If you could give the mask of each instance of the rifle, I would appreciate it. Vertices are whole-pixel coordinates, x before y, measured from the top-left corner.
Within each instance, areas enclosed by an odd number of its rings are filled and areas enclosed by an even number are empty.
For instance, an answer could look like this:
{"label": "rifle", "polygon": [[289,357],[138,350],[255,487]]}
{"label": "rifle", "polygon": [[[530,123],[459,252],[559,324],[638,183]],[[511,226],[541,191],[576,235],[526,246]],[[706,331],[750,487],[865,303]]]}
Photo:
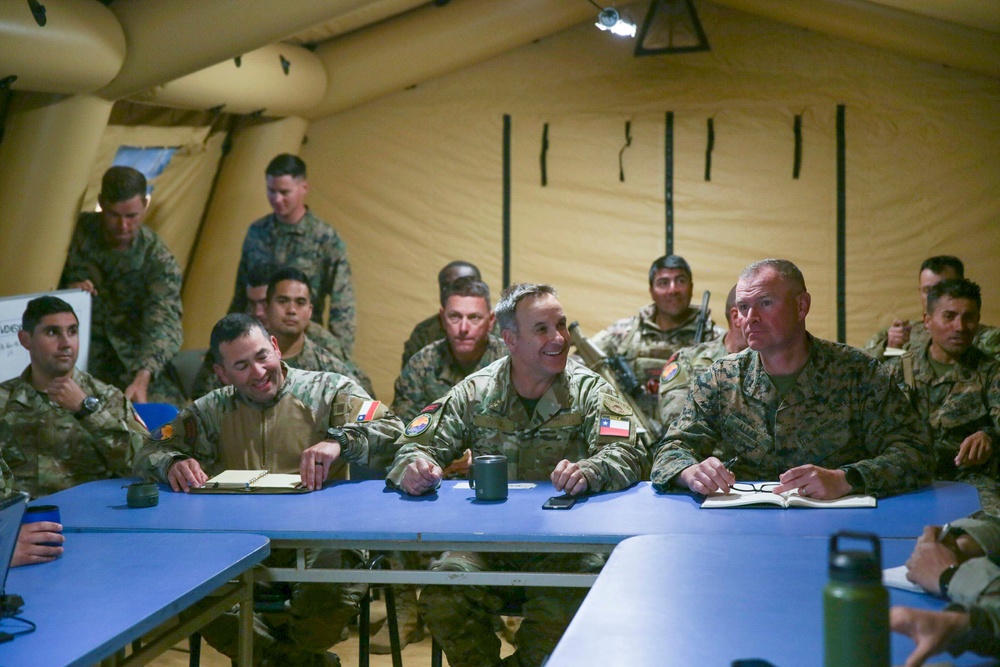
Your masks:
{"label": "rifle", "polygon": [[710,290],[705,290],[703,294],[701,306],[697,318],[697,326],[693,341],[694,346],[703,342],[705,326],[707,324],[709,312],[708,306],[710,297]]}
{"label": "rifle", "polygon": [[[646,434],[640,434],[643,443],[649,446],[656,431],[649,422],[647,417],[634,398],[634,392],[643,390],[630,366],[622,357],[609,357],[580,332],[578,322],[572,322],[568,328],[571,339],[578,353],[590,369],[598,373],[614,388],[617,393],[632,409],[639,426],[644,430]],[[620,381],[619,372],[623,375]],[[629,391],[625,390],[627,385]]]}

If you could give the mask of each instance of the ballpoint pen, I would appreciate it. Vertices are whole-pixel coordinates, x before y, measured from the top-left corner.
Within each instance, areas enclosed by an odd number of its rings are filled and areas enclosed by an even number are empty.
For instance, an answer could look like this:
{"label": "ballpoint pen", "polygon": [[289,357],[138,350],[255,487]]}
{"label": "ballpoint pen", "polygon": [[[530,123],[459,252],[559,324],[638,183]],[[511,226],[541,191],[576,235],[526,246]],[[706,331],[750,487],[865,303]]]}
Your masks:
{"label": "ballpoint pen", "polygon": [[724,467],[729,471],[739,460],[739,456],[734,456],[728,460],[724,463]]}

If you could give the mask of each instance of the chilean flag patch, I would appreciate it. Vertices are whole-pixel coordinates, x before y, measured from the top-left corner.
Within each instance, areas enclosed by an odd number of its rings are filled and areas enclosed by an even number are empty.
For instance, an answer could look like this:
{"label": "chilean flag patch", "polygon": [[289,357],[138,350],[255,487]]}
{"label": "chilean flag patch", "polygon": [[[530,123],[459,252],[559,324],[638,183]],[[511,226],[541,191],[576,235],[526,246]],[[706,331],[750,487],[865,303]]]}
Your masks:
{"label": "chilean flag patch", "polygon": [[360,411],[356,419],[357,423],[367,422],[371,421],[380,405],[380,401],[372,401],[370,400],[363,403]]}
{"label": "chilean flag patch", "polygon": [[601,417],[600,422],[599,435],[604,436],[629,437],[630,432],[630,421],[623,419],[614,419],[607,417]]}

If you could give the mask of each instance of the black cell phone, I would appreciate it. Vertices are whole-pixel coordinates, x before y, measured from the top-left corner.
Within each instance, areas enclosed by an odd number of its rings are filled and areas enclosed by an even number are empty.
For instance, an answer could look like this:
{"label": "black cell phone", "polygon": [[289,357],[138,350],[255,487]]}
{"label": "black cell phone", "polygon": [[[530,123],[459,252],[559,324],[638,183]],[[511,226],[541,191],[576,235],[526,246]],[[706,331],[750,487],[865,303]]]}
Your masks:
{"label": "black cell phone", "polygon": [[577,501],[577,496],[563,495],[551,497],[546,500],[542,507],[543,509],[554,510],[562,510],[569,509],[574,506]]}

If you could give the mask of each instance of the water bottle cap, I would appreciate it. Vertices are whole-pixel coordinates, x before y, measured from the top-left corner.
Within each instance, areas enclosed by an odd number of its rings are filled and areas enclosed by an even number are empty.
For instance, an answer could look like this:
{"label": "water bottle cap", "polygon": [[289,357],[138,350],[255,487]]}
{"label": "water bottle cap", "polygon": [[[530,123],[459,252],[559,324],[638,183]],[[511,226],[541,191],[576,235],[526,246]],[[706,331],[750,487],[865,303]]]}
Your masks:
{"label": "water bottle cap", "polygon": [[829,564],[829,577],[836,581],[859,583],[877,583],[881,581],[882,575],[880,564],[874,553],[861,551],[842,551],[831,554]]}

